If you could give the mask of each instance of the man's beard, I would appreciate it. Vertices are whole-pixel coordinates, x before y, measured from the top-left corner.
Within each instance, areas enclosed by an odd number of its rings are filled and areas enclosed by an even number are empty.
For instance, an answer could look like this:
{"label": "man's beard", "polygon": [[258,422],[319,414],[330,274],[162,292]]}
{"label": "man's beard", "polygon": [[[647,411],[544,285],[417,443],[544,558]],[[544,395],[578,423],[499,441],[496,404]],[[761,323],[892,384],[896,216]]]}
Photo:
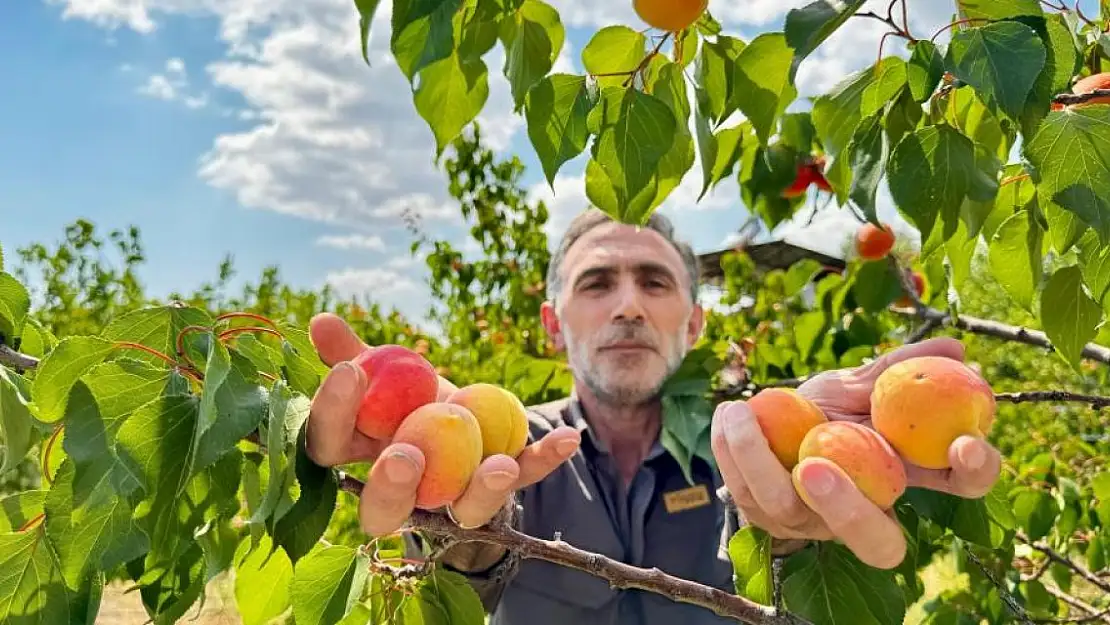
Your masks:
{"label": "man's beard", "polygon": [[[617,380],[617,376],[609,376],[599,361],[590,359],[591,344],[577,341],[567,328],[563,328],[569,363],[576,376],[601,401],[608,405],[618,407],[631,407],[648,403],[658,397],[666,381],[681,365],[686,354],[683,325],[673,338],[671,353],[662,355],[665,359],[665,370],[658,380],[649,385],[643,385],[627,382],[628,378]],[[597,340],[597,345],[606,345],[620,340],[641,341],[657,349],[662,347],[652,338],[644,325],[627,324],[605,334]]]}

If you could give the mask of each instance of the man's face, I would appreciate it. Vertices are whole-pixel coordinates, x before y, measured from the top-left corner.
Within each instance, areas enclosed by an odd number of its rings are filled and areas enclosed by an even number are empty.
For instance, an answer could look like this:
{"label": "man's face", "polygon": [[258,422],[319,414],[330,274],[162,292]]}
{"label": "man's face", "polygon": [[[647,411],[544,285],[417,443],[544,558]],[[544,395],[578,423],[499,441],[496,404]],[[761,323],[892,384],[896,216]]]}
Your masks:
{"label": "man's face", "polygon": [[652,399],[665,381],[677,368],[700,333],[703,323],[703,310],[692,303],[689,293],[689,276],[679,253],[656,231],[611,223],[594,228],[574,244],[565,257],[562,268],[563,283],[556,311],[548,302],[544,307],[543,315],[546,328],[560,348],[566,349],[571,366],[579,380],[602,400],[619,405],[633,405]]}

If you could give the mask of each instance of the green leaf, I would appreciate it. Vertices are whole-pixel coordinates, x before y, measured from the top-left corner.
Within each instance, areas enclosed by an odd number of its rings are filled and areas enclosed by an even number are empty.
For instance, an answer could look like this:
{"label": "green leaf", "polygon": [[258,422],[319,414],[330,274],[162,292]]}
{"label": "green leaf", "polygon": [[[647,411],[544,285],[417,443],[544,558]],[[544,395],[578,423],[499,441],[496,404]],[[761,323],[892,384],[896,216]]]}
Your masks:
{"label": "green leaf", "polygon": [[736,60],[747,44],[742,40],[725,35],[720,35],[714,40],[703,41],[696,68],[697,76],[697,89],[704,92],[706,100],[704,106],[698,106],[708,120],[712,121],[714,126],[720,123],[735,109],[729,106],[731,89],[733,84]]}
{"label": "green leaf", "polygon": [[0,365],[0,459],[0,476],[17,466],[26,456],[31,448],[35,429],[33,417],[29,408],[28,384],[22,376]]}
{"label": "green leaf", "polygon": [[473,588],[463,576],[457,573],[438,568],[424,580],[418,588],[413,600],[404,605],[403,613],[406,623],[465,625],[482,625],[486,622],[485,613],[480,600]]}
{"label": "green leaf", "polygon": [[1035,81],[1045,64],[1047,55],[1044,44],[1033,29],[1019,22],[1006,21],[961,30],[953,35],[946,56],[946,66],[953,75],[975,88],[988,104],[999,107],[1013,120],[1020,116]]}
{"label": "green leaf", "polygon": [[1026,532],[1031,540],[1038,540],[1048,535],[1057,517],[1059,510],[1055,499],[1049,493],[1028,487],[1017,487],[1011,494],[1011,498],[1015,517],[1019,524]]}
{"label": "green leaf", "polygon": [[860,266],[853,282],[852,291],[857,303],[867,312],[877,312],[885,308],[900,297],[903,293],[901,282],[890,263],[885,260],[863,262]]}
{"label": "green leaf", "polygon": [[[394,0],[392,7],[391,49],[399,67],[410,82],[414,81],[417,74],[438,63],[445,61],[454,55],[455,45],[453,19],[460,7],[462,0]],[[421,81],[442,80],[442,74],[438,72],[421,75]]]}
{"label": "green leaf", "polygon": [[291,588],[294,575],[293,567],[287,555],[281,550],[274,550],[270,536],[263,535],[258,546],[252,549],[250,541],[243,541],[239,545],[234,558],[235,566],[235,593],[236,607],[244,625],[264,625],[287,609],[291,604]]}
{"label": "green leaf", "polygon": [[594,203],[620,222],[640,224],[649,216],[645,206],[652,200],[636,202],[639,194],[646,193],[654,197],[655,189],[647,187],[653,180],[658,166],[675,141],[677,123],[673,112],[661,98],[636,90],[609,86],[602,93],[601,103],[590,113],[590,125],[598,130],[592,149],[592,158],[587,167],[587,194]]}
{"label": "green leaf", "polygon": [[1025,16],[1042,16],[1043,12],[1038,0],[957,0],[957,6],[962,18],[971,19],[1003,20],[1009,18]]}
{"label": "green leaf", "polygon": [[868,118],[884,110],[888,103],[894,100],[899,93],[907,84],[907,63],[898,56],[889,56],[882,59],[875,70],[878,74],[877,78],[866,87],[861,95],[860,106],[860,113],[863,118]]}
{"label": "green leaf", "polygon": [[0,496],[0,534],[15,532],[26,526],[44,512],[44,503],[49,490],[26,490]]}
{"label": "green leaf", "polygon": [[615,25],[602,28],[596,32],[583,49],[581,56],[583,66],[586,72],[596,77],[599,87],[620,86],[639,65],[646,55],[647,37],[643,34],[623,25]]}
{"label": "green leaf", "polygon": [[808,548],[792,555],[785,561],[782,571],[782,593],[786,609],[817,625],[900,625],[903,621],[906,608],[902,593],[892,571],[878,569],[862,564],[847,548],[832,542],[823,542],[813,548]]}
{"label": "green leaf", "polygon": [[1101,319],[1101,308],[1084,290],[1081,270],[1074,265],[1056,270],[1044,286],[1041,299],[1041,318],[1045,332],[1060,356],[1077,371],[1082,351],[1087,342],[1091,341],[1097,332],[1097,327]]}
{"label": "green leaf", "polygon": [[1098,235],[1089,229],[1079,240],[1078,263],[1085,283],[1095,301],[1101,304],[1105,302],[1105,296],[1110,287],[1110,247],[1105,247],[1099,244]]}
{"label": "green leaf", "polygon": [[694,481],[691,468],[692,459],[696,454],[699,440],[704,432],[710,428],[712,419],[712,406],[700,395],[687,394],[679,395],[671,393],[663,395],[663,419],[662,428],[665,435],[664,445],[679,464],[688,483],[693,485]]}
{"label": "green leaf", "polygon": [[297,483],[299,487],[299,497],[278,519],[271,533],[275,543],[283,549],[294,564],[313,549],[323,535],[334,513],[338,494],[338,482],[334,472],[316,464],[308,457],[305,448],[306,427],[301,427],[297,437],[297,450],[294,464]]}
{"label": "green leaf", "polygon": [[509,82],[514,104],[514,110],[519,112],[524,103],[530,89],[550,72],[564,43],[565,30],[558,12],[548,4],[539,0],[524,0],[518,9],[502,22],[501,38],[506,50],[504,73]]}
{"label": "green leaf", "polygon": [[790,76],[794,53],[793,49],[787,45],[785,36],[780,33],[763,33],[756,38],[738,54],[733,75],[732,102],[751,122],[762,145],[767,145],[778,118],[798,94],[790,81]]}
{"label": "green leaf", "polygon": [[30,296],[23,284],[10,274],[6,273],[0,273],[0,343],[15,345],[14,340],[20,337],[30,306]]}
{"label": "green leaf", "polygon": [[264,490],[264,496],[251,518],[251,523],[261,523],[266,521],[275,513],[283,497],[289,497],[287,489],[295,477],[294,473],[297,435],[308,416],[312,404],[306,396],[293,394],[286,385],[279,380],[275,384],[270,397],[268,419],[265,430],[268,465],[268,483]]}
{"label": "green leaf", "polygon": [[906,67],[907,82],[914,100],[919,103],[923,103],[931,96],[945,72],[944,59],[933,42],[926,40],[918,40],[910,45],[913,51]]}
{"label": "green leaf", "polygon": [[294,617],[299,625],[330,625],[336,623],[349,613],[357,602],[367,581],[370,559],[362,550],[342,545],[333,545],[314,550],[295,564],[290,592]]}
{"label": "green leaf", "polygon": [[112,343],[96,336],[71,336],[60,341],[53,351],[44,358],[36,369],[35,377],[32,383],[32,398],[35,417],[46,423],[53,423],[61,419],[65,415],[70,390],[80,377],[107,358],[114,348]]}
{"label": "green leaf", "polygon": [[705,90],[698,88],[696,92],[699,105],[695,119],[695,125],[698,137],[699,153],[702,165],[703,183],[698,199],[701,200],[707,192],[731,174],[741,157],[744,138],[751,130],[750,124],[744,123],[722,129],[714,135],[710,129],[704,111]]}
{"label": "green leaf", "polygon": [[361,51],[365,64],[370,65],[368,54],[369,39],[371,26],[380,0],[353,0],[359,15],[359,21],[360,43]]}
{"label": "green leaf", "polygon": [[437,157],[460,134],[463,128],[474,120],[483,108],[489,96],[488,68],[482,59],[465,60],[456,54],[451,54],[428,65],[421,70],[419,84],[414,93],[414,103],[418,113],[430,125],[436,140],[436,151]]}
{"label": "green leaf", "polygon": [[[167,625],[179,623],[192,606],[204,596],[206,581],[206,563],[204,551],[200,543],[190,541],[188,549],[175,560],[167,564],[167,568],[158,570],[156,576],[152,575],[139,589],[139,595],[154,625]],[[133,577],[138,577],[141,571],[142,560],[128,562],[128,570],[132,572]]]}
{"label": "green leaf", "polygon": [[[157,404],[171,382],[172,372],[143,362],[129,359],[121,359],[98,365],[80,378],[74,385],[70,397],[71,403],[66,412],[66,434],[61,443],[64,453],[74,462],[75,472],[72,495],[76,505],[95,508],[102,502],[111,502],[114,494],[128,496],[141,486],[132,464],[134,459],[122,452],[118,445],[118,433],[123,424],[139,411]],[[175,453],[189,453],[187,444]]]}
{"label": "green leaf", "polygon": [[947,125],[925,127],[904,137],[894,149],[888,167],[888,178],[891,195],[899,209],[911,219],[921,232],[922,239],[927,239],[939,214],[954,230],[964,199],[981,200],[993,199],[995,194],[984,192],[986,174],[981,170],[972,141],[955,129]]}
{"label": "green leaf", "polygon": [[[237,446],[240,440],[255,431],[266,414],[268,398],[264,388],[247,378],[258,374],[248,359],[236,352],[228,352],[230,367],[218,388],[210,394],[208,390],[208,378],[205,379],[205,393],[202,397],[201,410],[194,435],[194,440],[189,460],[188,472],[192,473],[208,467]],[[203,418],[204,398],[211,396],[216,415],[215,419],[208,429],[202,431],[200,419]]]}
{"label": "green leaf", "polygon": [[876,198],[878,188],[884,173],[884,166],[888,159],[889,149],[879,115],[869,117],[859,126],[848,147],[849,165],[852,171],[852,179],[848,195],[863,211],[869,221],[878,221]]}
{"label": "green leaf", "polygon": [[51,625],[75,623],[93,623],[99,610],[103,583],[103,575],[83,579],[77,588],[71,588],[66,585],[41,525],[33,530],[20,533],[0,533],[0,621],[7,625]]}
{"label": "green leaf", "polygon": [[783,285],[784,292],[789,298],[799,294],[810,282],[817,273],[822,270],[823,265],[817,260],[810,258],[804,258],[791,265],[784,276]]}
{"label": "green leaf", "polygon": [[830,155],[837,155],[848,146],[862,119],[861,106],[863,94],[874,81],[877,74],[874,66],[853,73],[836,85],[833,90],[816,98],[813,105],[812,116],[814,126],[825,149]]}
{"label": "green leaf", "polygon": [[1023,147],[1023,153],[1034,169],[1032,173],[1041,205],[1052,202],[1073,213],[1098,232],[1104,244],[1110,241],[1110,208],[1107,204],[1110,189],[1110,105],[1089,105],[1084,107],[1050,113],[1036,134]]}
{"label": "green leaf", "polygon": [[771,536],[765,531],[753,526],[746,526],[739,529],[729,540],[728,551],[733,566],[734,580],[737,595],[745,597],[763,605],[771,605],[773,585],[772,569]]}
{"label": "green leaf", "polygon": [[149,536],[132,520],[132,506],[128,499],[112,494],[83,506],[75,500],[73,488],[75,473],[73,461],[67,460],[59,468],[54,483],[45,500],[46,532],[54,546],[63,578],[71,588],[77,587],[82,579],[99,571],[106,571],[145,554],[151,547]]}
{"label": "green leaf", "polygon": [[587,82],[586,77],[567,74],[555,74],[544,78],[528,93],[525,112],[529,137],[543,168],[547,182],[554,190],[554,178],[563,164],[581,154],[585,149],[590,136],[587,121],[589,113],[599,101],[598,92]]}
{"label": "green leaf", "polygon": [[[129,312],[114,318],[101,334],[102,338],[112,341],[134,342],[171,357],[176,354],[178,336],[188,326],[210,327],[214,321],[208,313],[198,308],[173,304],[164,306],[143,308]],[[130,348],[127,353],[128,357],[139,359],[165,366],[165,361],[159,356]]]}
{"label": "green leaf", "polygon": [[815,0],[804,7],[789,10],[785,17],[784,31],[787,44],[794,49],[799,62],[814,51],[852,16],[867,0],[853,0],[848,2],[828,0]]}
{"label": "green leaf", "polygon": [[647,79],[647,89],[668,106],[676,123],[671,147],[661,159],[651,181],[632,201],[636,213],[646,215],[658,208],[675,189],[692,166],[695,159],[694,141],[689,129],[689,121],[691,110],[683,69],[678,63],[666,62],[657,64],[658,69]]}
{"label": "green leaf", "polygon": [[1001,224],[990,240],[988,261],[991,272],[1013,301],[1029,312],[1034,311],[1035,296],[1041,281],[1043,260],[1041,251],[1043,238],[1043,233],[1030,210],[1023,210],[1012,215]]}

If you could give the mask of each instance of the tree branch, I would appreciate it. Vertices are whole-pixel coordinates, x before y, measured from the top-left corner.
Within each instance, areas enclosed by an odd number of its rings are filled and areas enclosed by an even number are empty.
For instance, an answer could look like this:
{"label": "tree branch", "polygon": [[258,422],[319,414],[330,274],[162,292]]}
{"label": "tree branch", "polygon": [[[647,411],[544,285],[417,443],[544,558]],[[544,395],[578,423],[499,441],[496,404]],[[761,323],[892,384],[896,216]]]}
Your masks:
{"label": "tree branch", "polygon": [[1052,586],[1045,584],[1043,586],[1048,593],[1071,606],[1086,613],[1084,616],[1046,619],[1039,619],[1034,622],[1041,623],[1087,623],[1096,621],[1100,621],[1110,623],[1110,608],[1102,609],[1097,608]]}
{"label": "tree branch", "polygon": [[[792,625],[805,622],[792,615],[778,613],[775,609],[703,584],[672,576],[656,568],[648,569],[631,566],[600,555],[582,550],[560,540],[544,540],[524,534],[506,525],[489,525],[476,529],[461,529],[443,515],[417,509],[410,518],[409,529],[435,534],[453,542],[482,542],[507,548],[522,557],[543,560],[585,572],[608,581],[611,587],[621,589],[638,589],[658,594],[674,601],[696,605],[710,610],[721,616],[733,618],[750,625]],[[363,482],[349,475],[340,473],[340,489],[358,495],[362,492]]]}
{"label": "tree branch", "polygon": [[1026,392],[995,393],[995,401],[1012,403],[1047,402],[1079,402],[1089,404],[1091,408],[1098,409],[1110,407],[1110,397],[1090,395],[1063,391],[1030,391]]}
{"label": "tree branch", "polygon": [[19,370],[26,370],[35,368],[39,362],[37,358],[21,353],[13,349],[6,345],[0,344],[0,364]]}
{"label": "tree branch", "polygon": [[[940,325],[948,325],[964,331],[1043,348],[1050,351],[1055,351],[1054,346],[1043,332],[964,315],[960,315],[955,318],[934,308],[924,307],[918,310],[897,308],[891,308],[894,312],[907,316],[916,316],[926,321],[933,320]],[[1087,343],[1082,352],[1082,357],[1106,364],[1110,364],[1110,348],[1093,343]]]}
{"label": "tree branch", "polygon": [[1068,105],[1072,105],[1085,103],[1095,98],[1106,97],[1110,96],[1110,89],[1096,89],[1088,92],[1077,94],[1069,93],[1057,94],[1053,99],[1053,103]]}
{"label": "tree branch", "polygon": [[1046,543],[1039,541],[1032,541],[1024,532],[1018,531],[1015,538],[1027,544],[1034,549],[1043,553],[1052,560],[1067,567],[1093,585],[1101,590],[1110,593],[1110,582],[1105,581],[1084,567],[1076,563],[1066,556],[1056,551]]}

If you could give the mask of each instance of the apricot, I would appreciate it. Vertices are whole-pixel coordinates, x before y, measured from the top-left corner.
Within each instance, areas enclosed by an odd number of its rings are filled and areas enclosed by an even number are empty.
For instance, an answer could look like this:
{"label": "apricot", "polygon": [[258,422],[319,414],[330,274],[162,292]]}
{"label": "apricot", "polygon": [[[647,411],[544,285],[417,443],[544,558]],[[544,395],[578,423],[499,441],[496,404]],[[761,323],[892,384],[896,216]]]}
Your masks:
{"label": "apricot", "polygon": [[959,361],[944,357],[924,356],[894,364],[877,378],[871,394],[871,416],[874,427],[908,462],[924,468],[943,469],[950,467],[949,448],[957,438],[964,435],[983,438],[989,433],[995,417],[996,401],[990,385],[971,368]]}
{"label": "apricot", "polygon": [[425,457],[425,468],[416,491],[415,507],[426,510],[434,510],[454,501],[462,495],[482,459],[482,436],[478,422],[474,415],[463,406],[445,402],[433,402],[421,406],[408,415],[397,429],[393,438],[393,443],[407,443],[419,448]]}
{"label": "apricot", "polygon": [[514,458],[520,455],[527,442],[529,427],[525,406],[513,393],[496,385],[485,383],[475,383],[461,388],[450,395],[446,401],[467,408],[477,420],[481,431],[483,459],[495,454],[504,454]]}
{"label": "apricot", "polygon": [[889,225],[884,223],[881,228],[872,223],[863,224],[858,230],[856,238],[856,248],[860,258],[871,261],[878,260],[886,257],[893,247],[895,240],[894,232]]}
{"label": "apricot", "polygon": [[[904,492],[907,486],[907,478],[904,467],[891,445],[875,431],[858,423],[846,421],[830,421],[813,427],[802,441],[799,450],[799,467],[807,458],[822,458],[831,462],[843,471],[867,498],[882,510],[889,510]],[[799,495],[808,505],[812,504],[800,482],[798,466],[792,472],[792,480]]]}
{"label": "apricot", "polygon": [[655,28],[670,32],[676,32],[681,31],[696,22],[707,8],[708,0],[633,0],[633,7],[638,16],[647,24]]}
{"label": "apricot", "polygon": [[[913,270],[910,274],[911,283],[913,283],[916,295],[920,299],[925,291],[925,283],[924,276],[919,272]],[[915,303],[908,296],[904,295],[896,300],[895,305],[904,308],[912,307]]]}
{"label": "apricot", "polygon": [[818,406],[793,389],[787,388],[768,388],[762,390],[746,402],[751,408],[772,451],[786,469],[790,470],[797,464],[799,448],[804,438],[812,428],[822,423],[827,422],[827,418]]}
{"label": "apricot", "polygon": [[[1075,94],[1083,94],[1102,89],[1110,89],[1110,72],[1102,72],[1091,75],[1079,80],[1073,86],[1071,91]],[[1082,104],[1103,104],[1110,103],[1110,97],[1106,96],[1099,96],[1086,101]]]}
{"label": "apricot", "polygon": [[435,401],[438,395],[439,381],[435,368],[418,353],[400,345],[383,345],[366,349],[351,361],[361,367],[366,374],[367,386],[356,420],[356,428],[362,433],[374,439],[387,440],[393,436],[398,427],[407,416],[422,405]]}

